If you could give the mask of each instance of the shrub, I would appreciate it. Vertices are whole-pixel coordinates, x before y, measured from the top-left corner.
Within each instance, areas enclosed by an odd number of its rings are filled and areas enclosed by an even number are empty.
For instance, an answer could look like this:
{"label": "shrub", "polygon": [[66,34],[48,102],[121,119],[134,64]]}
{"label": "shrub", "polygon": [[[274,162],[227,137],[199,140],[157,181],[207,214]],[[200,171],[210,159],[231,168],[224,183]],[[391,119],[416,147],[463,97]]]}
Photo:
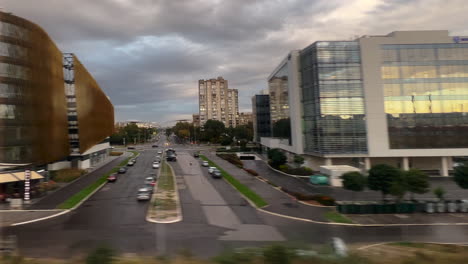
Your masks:
{"label": "shrub", "polygon": [[112,153],[111,151],[109,155],[112,156],[119,156],[123,154],[123,152],[119,152],[113,151]]}
{"label": "shrub", "polygon": [[86,263],[89,264],[110,264],[114,261],[115,253],[112,249],[104,246],[101,246],[89,254],[87,258],[86,259]]}
{"label": "shrub", "polygon": [[254,176],[258,176],[259,174],[254,170],[246,168],[244,168],[245,171]]}
{"label": "shrub", "polygon": [[243,164],[242,162],[236,154],[217,154],[217,156],[223,159],[240,168],[243,168]]}
{"label": "shrub", "polygon": [[314,200],[325,206],[334,206],[335,204],[335,199],[329,196],[323,195],[314,195],[313,199],[311,200]]}
{"label": "shrub", "polygon": [[54,181],[59,182],[70,182],[81,176],[86,173],[86,171],[81,169],[70,168],[68,169],[64,169],[53,172],[51,176]]}
{"label": "shrub", "polygon": [[315,172],[312,169],[307,167],[293,168],[286,164],[282,165],[281,165],[277,168],[281,171],[285,173],[294,175],[305,176],[311,175]]}
{"label": "shrub", "polygon": [[265,261],[265,263],[272,264],[289,264],[294,256],[293,252],[291,251],[292,250],[281,245],[272,245],[270,246],[265,248],[263,252],[263,256]]}
{"label": "shrub", "polygon": [[298,192],[291,191],[283,187],[279,188],[285,192],[296,198],[297,200],[306,201],[316,201],[322,205],[327,206],[334,206],[335,204],[335,199],[329,196],[318,194],[306,194]]}

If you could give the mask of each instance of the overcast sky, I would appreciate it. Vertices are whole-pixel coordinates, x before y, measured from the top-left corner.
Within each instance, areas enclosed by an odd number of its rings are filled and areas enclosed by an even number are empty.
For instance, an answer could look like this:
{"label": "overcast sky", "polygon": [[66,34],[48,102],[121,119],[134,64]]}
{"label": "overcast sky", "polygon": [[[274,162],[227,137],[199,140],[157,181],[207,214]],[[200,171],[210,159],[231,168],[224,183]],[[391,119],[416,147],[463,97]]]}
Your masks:
{"label": "overcast sky", "polygon": [[267,86],[266,78],[287,54],[289,50],[302,49],[317,40],[351,40],[357,36],[375,34],[383,35],[396,30],[414,30],[447,29],[453,35],[468,35],[466,20],[468,8],[465,0],[237,0],[0,0],[0,5],[5,10],[32,21],[44,28],[63,51],[75,53],[95,78],[114,104],[117,121],[132,120],[158,121],[165,125],[176,119],[191,118],[191,114],[198,112],[198,80],[222,76],[229,81],[229,87],[239,89],[239,111],[251,111],[251,96]]}

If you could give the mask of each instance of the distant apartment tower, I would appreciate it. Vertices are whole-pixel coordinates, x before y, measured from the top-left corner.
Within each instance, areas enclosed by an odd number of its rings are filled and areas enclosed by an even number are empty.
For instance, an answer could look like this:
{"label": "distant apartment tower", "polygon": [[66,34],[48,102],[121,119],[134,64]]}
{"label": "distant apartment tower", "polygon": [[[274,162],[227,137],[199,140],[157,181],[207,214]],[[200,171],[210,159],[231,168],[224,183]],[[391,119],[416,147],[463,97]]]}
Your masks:
{"label": "distant apartment tower", "polygon": [[200,115],[198,114],[193,114],[193,121],[192,121],[194,126],[196,127],[200,127]]}
{"label": "distant apartment tower", "polygon": [[288,85],[288,81],[287,68],[282,67],[274,76],[272,76],[268,83],[269,88],[270,108],[272,124],[279,120],[289,118]]}
{"label": "distant apartment tower", "polygon": [[217,79],[199,80],[199,111],[200,125],[204,125],[207,120],[217,120],[222,122],[229,127],[234,127],[237,125],[238,105],[238,89],[228,89],[228,81],[219,76]]}
{"label": "distant apartment tower", "polygon": [[251,122],[252,122],[252,113],[250,112],[242,112],[238,114],[237,125],[246,125]]}

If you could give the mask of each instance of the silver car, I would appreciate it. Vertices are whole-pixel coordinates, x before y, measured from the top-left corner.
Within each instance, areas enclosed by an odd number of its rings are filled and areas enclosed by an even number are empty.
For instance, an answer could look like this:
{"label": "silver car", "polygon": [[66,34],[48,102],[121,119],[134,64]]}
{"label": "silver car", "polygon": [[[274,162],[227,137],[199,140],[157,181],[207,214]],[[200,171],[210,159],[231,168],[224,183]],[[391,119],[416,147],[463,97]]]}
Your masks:
{"label": "silver car", "polygon": [[202,164],[203,167],[208,167],[209,165],[208,161],[203,161]]}
{"label": "silver car", "polygon": [[209,166],[208,171],[211,175],[214,171],[215,170],[218,168],[214,167],[210,167]]}
{"label": "silver car", "polygon": [[140,188],[137,193],[137,200],[140,201],[146,201],[151,199],[151,191],[147,188]]}

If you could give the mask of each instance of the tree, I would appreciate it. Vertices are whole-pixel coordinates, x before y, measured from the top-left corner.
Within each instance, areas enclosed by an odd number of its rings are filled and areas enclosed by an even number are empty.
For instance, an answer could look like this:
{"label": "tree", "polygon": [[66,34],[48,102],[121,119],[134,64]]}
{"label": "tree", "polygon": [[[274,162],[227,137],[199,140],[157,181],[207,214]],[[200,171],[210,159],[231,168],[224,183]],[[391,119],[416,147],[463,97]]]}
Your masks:
{"label": "tree", "polygon": [[172,132],[171,128],[166,128],[165,133],[165,134],[168,138],[172,133]]}
{"label": "tree", "polygon": [[393,180],[390,186],[389,190],[389,194],[390,194],[396,197],[398,202],[400,202],[408,190],[408,186],[406,181],[405,178],[402,173],[400,175]]}
{"label": "tree", "polygon": [[208,120],[207,121],[203,127],[204,128],[203,137],[206,141],[210,141],[212,143],[219,143],[221,139],[220,136],[226,133],[226,129],[224,123],[220,121],[216,120],[210,120],[212,119]]}
{"label": "tree", "polygon": [[349,190],[357,192],[359,191],[363,191],[365,188],[367,180],[365,176],[359,172],[346,172],[348,173],[344,173],[341,177],[343,181],[343,188]]}
{"label": "tree", "polygon": [[468,166],[464,165],[460,166],[457,166],[455,169],[454,178],[453,178],[455,182],[456,182],[458,186],[464,189],[468,189]]}
{"label": "tree", "polygon": [[304,163],[304,159],[303,157],[299,155],[295,155],[294,158],[294,163],[296,163],[299,167]]}
{"label": "tree", "polygon": [[368,181],[368,185],[369,189],[382,192],[382,198],[384,199],[386,195],[390,193],[390,190],[393,184],[395,189],[394,181],[401,179],[401,171],[394,167],[384,164],[380,164],[372,167],[369,171]]}
{"label": "tree", "polygon": [[281,151],[278,149],[274,149],[274,151],[272,151],[270,157],[271,155],[270,161],[271,159],[271,165],[276,168],[277,168],[281,165],[283,165],[287,162],[287,158],[285,154]]}
{"label": "tree", "polygon": [[429,190],[429,178],[427,174],[417,169],[411,169],[409,170],[404,172],[404,177],[406,182],[407,188],[411,195],[411,200],[415,199],[414,198],[414,194],[423,194],[428,192]]}
{"label": "tree", "polygon": [[440,200],[438,201],[442,201],[444,199],[445,193],[446,193],[444,188],[439,186],[440,187],[435,188],[433,191],[434,195]]}

